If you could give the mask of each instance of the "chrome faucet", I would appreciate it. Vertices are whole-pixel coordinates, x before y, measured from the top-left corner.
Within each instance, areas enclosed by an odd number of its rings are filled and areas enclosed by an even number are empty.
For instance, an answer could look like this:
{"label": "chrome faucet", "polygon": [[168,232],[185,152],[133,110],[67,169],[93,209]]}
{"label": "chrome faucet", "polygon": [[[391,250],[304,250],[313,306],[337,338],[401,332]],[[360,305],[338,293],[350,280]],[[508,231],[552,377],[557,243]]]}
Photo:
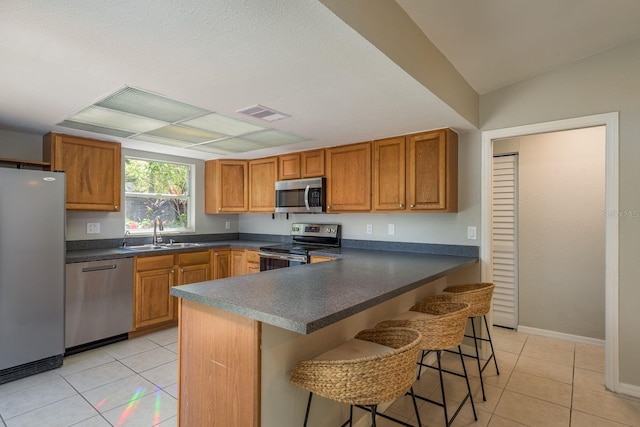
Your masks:
{"label": "chrome faucet", "polygon": [[163,225],[162,220],[158,217],[156,217],[154,221],[153,238],[153,245],[158,245],[163,242],[162,241],[162,237],[158,235],[158,231],[163,231]]}
{"label": "chrome faucet", "polygon": [[128,230],[126,230],[124,234],[124,236],[122,242],[122,247],[126,247],[127,245],[126,239],[130,236],[130,231]]}

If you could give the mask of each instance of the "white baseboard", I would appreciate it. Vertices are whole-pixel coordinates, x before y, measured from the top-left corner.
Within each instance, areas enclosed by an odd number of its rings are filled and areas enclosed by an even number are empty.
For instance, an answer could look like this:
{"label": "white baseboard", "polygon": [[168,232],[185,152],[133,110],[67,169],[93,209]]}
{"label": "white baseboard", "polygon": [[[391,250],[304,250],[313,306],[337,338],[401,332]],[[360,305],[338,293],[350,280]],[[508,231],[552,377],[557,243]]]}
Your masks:
{"label": "white baseboard", "polygon": [[640,397],[640,386],[633,385],[624,383],[620,383],[620,393],[634,397]]}
{"label": "white baseboard", "polygon": [[517,329],[518,332],[534,335],[543,336],[563,340],[568,341],[579,344],[598,346],[604,348],[605,342],[604,340],[563,333],[559,332],[540,329],[523,326],[518,326]]}

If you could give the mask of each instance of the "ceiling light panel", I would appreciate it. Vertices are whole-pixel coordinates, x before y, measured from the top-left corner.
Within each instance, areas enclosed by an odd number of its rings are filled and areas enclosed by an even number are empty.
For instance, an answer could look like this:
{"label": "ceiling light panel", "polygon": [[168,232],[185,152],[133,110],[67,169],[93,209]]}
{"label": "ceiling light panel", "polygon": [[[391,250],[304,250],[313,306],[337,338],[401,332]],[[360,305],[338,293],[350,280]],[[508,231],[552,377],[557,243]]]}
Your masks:
{"label": "ceiling light panel", "polygon": [[68,118],[67,121],[77,122],[106,128],[122,130],[137,133],[149,131],[165,125],[164,122],[125,113],[97,106],[90,106]]}
{"label": "ceiling light panel", "polygon": [[163,121],[173,123],[201,115],[206,114],[208,110],[174,100],[145,91],[128,87],[126,87],[121,90],[111,95],[99,102],[94,104],[115,110]]}
{"label": "ceiling light panel", "polygon": [[140,134],[131,138],[131,139],[149,142],[185,148],[189,147],[193,145],[192,143],[171,139],[164,138],[156,136],[145,134]]}
{"label": "ceiling light panel", "polygon": [[59,126],[75,129],[107,135],[124,138],[127,138],[136,134],[133,132],[123,131],[121,130],[108,128],[76,122],[66,120],[57,124]]}
{"label": "ceiling light panel", "polygon": [[182,122],[181,124],[209,131],[216,132],[232,136],[237,136],[258,131],[265,130],[266,128],[256,125],[214,113],[212,113],[193,119]]}
{"label": "ceiling light panel", "polygon": [[268,148],[262,144],[244,139],[240,138],[231,138],[225,140],[213,143],[207,144],[207,145],[217,149],[221,149],[227,151],[237,153],[251,151],[259,149]]}
{"label": "ceiling light panel", "polygon": [[148,134],[169,139],[174,139],[195,144],[211,141],[226,137],[226,135],[219,134],[198,129],[176,125],[170,125],[146,133]]}
{"label": "ceiling light panel", "polygon": [[256,133],[249,135],[244,136],[244,138],[253,141],[270,146],[278,146],[296,143],[298,142],[305,141],[306,139],[295,135],[271,129],[265,131]]}

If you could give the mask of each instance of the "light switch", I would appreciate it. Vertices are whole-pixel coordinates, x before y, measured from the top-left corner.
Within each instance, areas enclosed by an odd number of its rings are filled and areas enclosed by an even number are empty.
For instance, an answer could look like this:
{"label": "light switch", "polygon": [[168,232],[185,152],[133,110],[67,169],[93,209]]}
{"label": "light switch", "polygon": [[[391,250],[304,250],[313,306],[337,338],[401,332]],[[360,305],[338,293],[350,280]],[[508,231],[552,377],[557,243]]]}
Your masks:
{"label": "light switch", "polygon": [[225,229],[230,229],[230,221],[226,221],[225,224]]}
{"label": "light switch", "polygon": [[477,239],[476,228],[475,226],[468,226],[467,229],[467,239],[471,240],[475,240]]}

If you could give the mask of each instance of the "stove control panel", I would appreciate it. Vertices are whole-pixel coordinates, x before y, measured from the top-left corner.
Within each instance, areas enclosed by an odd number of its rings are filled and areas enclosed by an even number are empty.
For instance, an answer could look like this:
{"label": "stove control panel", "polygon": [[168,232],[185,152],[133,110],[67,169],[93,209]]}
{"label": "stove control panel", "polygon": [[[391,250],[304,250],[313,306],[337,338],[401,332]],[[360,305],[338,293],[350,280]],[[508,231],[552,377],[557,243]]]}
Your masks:
{"label": "stove control panel", "polygon": [[335,238],[340,237],[340,224],[321,224],[299,223],[292,224],[291,233],[292,236],[303,236],[308,237],[312,236],[317,237],[326,237]]}

